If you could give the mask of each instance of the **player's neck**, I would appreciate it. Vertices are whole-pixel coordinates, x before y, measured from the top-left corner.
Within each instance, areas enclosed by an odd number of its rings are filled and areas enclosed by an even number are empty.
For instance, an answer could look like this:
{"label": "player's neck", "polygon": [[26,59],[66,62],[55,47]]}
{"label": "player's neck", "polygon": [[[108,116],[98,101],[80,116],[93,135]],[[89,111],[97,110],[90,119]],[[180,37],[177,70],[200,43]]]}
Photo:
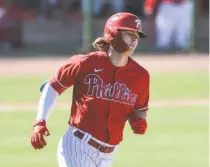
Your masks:
{"label": "player's neck", "polygon": [[128,60],[129,56],[124,55],[117,52],[113,49],[111,49],[110,51],[109,49],[108,55],[112,64],[118,67],[121,67],[127,65],[129,58]]}

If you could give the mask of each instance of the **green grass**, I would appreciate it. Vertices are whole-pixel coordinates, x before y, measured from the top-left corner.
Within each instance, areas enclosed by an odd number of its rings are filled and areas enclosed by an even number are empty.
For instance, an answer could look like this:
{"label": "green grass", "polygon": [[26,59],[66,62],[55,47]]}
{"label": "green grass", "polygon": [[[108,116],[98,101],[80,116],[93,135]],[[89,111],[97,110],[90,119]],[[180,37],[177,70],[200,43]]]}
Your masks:
{"label": "green grass", "polygon": [[[40,87],[45,80],[47,80],[49,76],[42,76],[37,77],[33,76],[34,77],[27,76],[23,76],[25,77],[0,77],[0,91],[2,95],[0,97],[0,101],[6,103],[13,103],[32,102],[38,102],[40,95]],[[61,100],[68,101],[71,96],[71,92],[72,90],[71,88],[65,92],[61,97]]]}
{"label": "green grass", "polygon": [[[156,99],[162,99],[183,98],[208,98],[208,72],[198,73],[191,73],[186,73],[159,73],[151,74],[151,98]],[[39,88],[42,83],[48,78],[48,76],[36,77],[24,76],[26,77],[0,77],[0,91],[2,95],[0,97],[0,101],[9,103],[12,102],[33,102],[38,101],[40,95]],[[68,101],[71,96],[71,89],[70,89],[62,95],[61,98],[62,101]]]}
{"label": "green grass", "polygon": [[189,73],[184,72],[186,73],[157,73],[151,74],[151,94],[154,99],[158,99],[183,98],[208,98],[209,88],[208,90],[209,82],[209,76],[208,72],[198,73],[193,73],[187,72]]}
{"label": "green grass", "polygon": [[[151,106],[148,116],[148,130],[146,134],[142,136],[134,135],[128,126],[125,127],[124,139],[120,146],[114,163],[114,167],[208,167],[208,157],[209,139],[208,135],[209,131],[208,126],[208,106],[192,107],[188,106],[184,107],[159,107]],[[56,152],[57,144],[60,138],[66,130],[69,113],[68,109],[64,111],[55,110],[51,115],[48,122],[48,127],[52,135],[47,138],[48,146],[43,150],[36,151],[32,149],[29,140],[32,126],[36,113],[35,111],[25,112],[14,111],[4,112],[0,112],[0,167],[51,167],[57,167]],[[151,99],[157,99],[208,98],[208,72],[204,73],[192,73],[187,72],[183,73],[151,73]],[[28,102],[37,103],[40,95],[39,88],[41,84],[45,81],[48,76],[25,76],[23,77],[0,77],[0,103],[23,103]],[[71,101],[71,88],[59,98],[59,101]]]}
{"label": "green grass", "polygon": [[[134,135],[130,129],[129,125],[126,126],[124,135],[124,139],[120,146],[115,158],[114,167],[155,167],[153,166],[162,167],[208,167],[208,107],[177,107],[175,108],[159,107],[150,110],[148,120],[149,125],[147,133],[144,136]],[[57,167],[56,150],[58,141],[65,131],[67,127],[68,115],[68,111],[59,111],[57,110],[52,113],[48,123],[48,127],[51,133],[51,136],[47,137],[48,145],[44,150],[34,151],[30,145],[29,138],[31,130],[31,125],[35,116],[35,112],[1,112],[0,115],[1,120],[0,125],[1,138],[0,147],[0,167],[38,167]]]}

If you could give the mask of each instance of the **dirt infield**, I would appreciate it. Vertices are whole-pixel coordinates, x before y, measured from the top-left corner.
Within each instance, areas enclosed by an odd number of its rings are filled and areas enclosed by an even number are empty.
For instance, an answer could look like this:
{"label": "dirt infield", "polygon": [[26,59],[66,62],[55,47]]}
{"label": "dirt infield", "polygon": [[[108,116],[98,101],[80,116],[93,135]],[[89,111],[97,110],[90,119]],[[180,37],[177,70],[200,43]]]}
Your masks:
{"label": "dirt infield", "polygon": [[[136,61],[144,67],[150,72],[177,71],[175,72],[190,71],[207,71],[209,67],[208,55],[201,54],[183,55],[170,55],[166,56],[152,55],[137,55],[137,54],[132,57],[136,60]],[[67,60],[68,57],[59,57],[61,56],[53,57],[46,57],[34,56],[36,57],[22,58],[1,58],[0,61],[0,76],[19,76],[24,75],[22,76],[28,75],[32,76],[33,75],[46,75],[53,74],[56,68],[57,68],[63,63]]]}
{"label": "dirt infield", "polygon": [[[176,99],[168,100],[170,99],[164,100],[150,100],[150,104],[149,102],[150,108],[157,107],[178,107],[191,106],[195,107],[202,106],[208,107],[209,105],[209,100],[204,98],[205,99]],[[37,103],[23,103],[25,104],[19,103],[14,103],[10,104],[6,103],[0,103],[0,112],[10,111],[14,112],[13,111],[33,111],[37,109]],[[55,107],[55,109],[64,110],[69,110],[69,103],[65,103],[61,102],[58,101]]]}
{"label": "dirt infield", "polygon": [[[191,55],[170,55],[166,56],[152,55],[134,55],[133,58],[150,72],[152,73],[161,72],[179,72],[181,73],[185,71],[195,72],[198,71],[208,72],[209,68],[209,59],[208,55],[200,54],[193,54]],[[68,59],[68,57],[42,57],[38,57],[20,58],[0,58],[0,76],[31,76],[48,75],[52,75],[56,69]],[[209,99],[176,99],[170,100],[166,100],[156,101],[151,101],[151,106],[209,106]],[[11,111],[9,110],[16,111],[14,110],[20,111],[35,110],[37,104],[8,104],[0,103],[0,111]],[[60,103],[56,106],[61,109],[64,108],[69,108],[68,104],[62,104]]]}

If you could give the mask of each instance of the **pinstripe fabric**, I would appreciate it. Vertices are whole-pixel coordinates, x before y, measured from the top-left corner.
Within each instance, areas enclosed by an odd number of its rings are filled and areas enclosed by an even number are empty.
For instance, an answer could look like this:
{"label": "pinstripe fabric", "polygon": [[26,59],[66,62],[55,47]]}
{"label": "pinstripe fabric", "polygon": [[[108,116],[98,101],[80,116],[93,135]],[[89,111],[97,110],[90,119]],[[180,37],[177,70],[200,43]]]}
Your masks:
{"label": "pinstripe fabric", "polygon": [[116,149],[111,153],[102,153],[100,152],[95,148],[87,144],[88,140],[91,136],[89,135],[85,135],[84,139],[83,139],[81,140],[74,136],[73,133],[75,128],[71,126],[70,126],[64,135],[60,140],[58,146],[57,152],[57,156],[59,167],[111,167],[114,159],[114,154]]}

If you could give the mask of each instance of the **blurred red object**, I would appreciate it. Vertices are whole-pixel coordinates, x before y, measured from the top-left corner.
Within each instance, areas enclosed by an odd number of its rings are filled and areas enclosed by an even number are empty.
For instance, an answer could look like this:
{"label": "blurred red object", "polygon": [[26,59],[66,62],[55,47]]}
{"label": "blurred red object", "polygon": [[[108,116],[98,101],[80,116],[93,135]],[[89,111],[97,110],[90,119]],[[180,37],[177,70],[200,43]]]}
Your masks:
{"label": "blurred red object", "polygon": [[3,42],[8,43],[13,47],[22,47],[23,43],[22,39],[23,29],[23,21],[29,20],[32,21],[36,19],[35,11],[25,8],[23,4],[12,3],[6,6],[5,3],[7,1],[3,0],[0,0],[0,42],[3,43]]}
{"label": "blurred red object", "polygon": [[7,9],[8,11],[8,15],[10,19],[15,21],[20,20],[35,20],[36,18],[36,16],[33,10],[29,10],[27,9],[22,5],[15,4],[11,4]]}

